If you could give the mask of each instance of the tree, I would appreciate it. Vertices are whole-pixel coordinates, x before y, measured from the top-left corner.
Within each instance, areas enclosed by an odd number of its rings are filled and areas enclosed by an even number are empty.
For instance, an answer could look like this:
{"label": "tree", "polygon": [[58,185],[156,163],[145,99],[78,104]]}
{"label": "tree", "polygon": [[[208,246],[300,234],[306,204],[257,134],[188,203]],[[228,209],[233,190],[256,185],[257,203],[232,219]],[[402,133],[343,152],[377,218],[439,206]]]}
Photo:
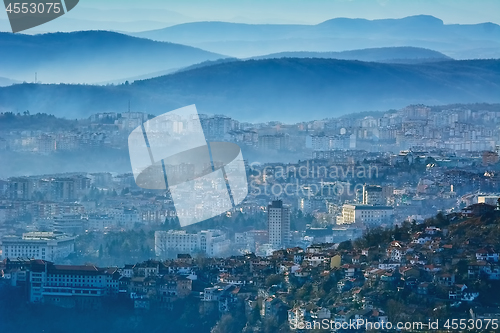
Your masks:
{"label": "tree", "polygon": [[401,240],[401,232],[398,225],[396,225],[394,229],[394,240],[402,241]]}
{"label": "tree", "polygon": [[284,282],[283,278],[281,275],[277,274],[273,274],[267,277],[265,283],[267,287],[270,287],[274,285],[278,285]]}
{"label": "tree", "polygon": [[244,315],[238,315],[234,316],[230,314],[224,314],[214,327],[212,328],[211,333],[218,333],[237,332],[241,332],[245,326]]}
{"label": "tree", "polygon": [[341,242],[338,246],[337,250],[352,250],[353,246],[352,247],[352,242],[350,240],[346,240],[348,241]]}

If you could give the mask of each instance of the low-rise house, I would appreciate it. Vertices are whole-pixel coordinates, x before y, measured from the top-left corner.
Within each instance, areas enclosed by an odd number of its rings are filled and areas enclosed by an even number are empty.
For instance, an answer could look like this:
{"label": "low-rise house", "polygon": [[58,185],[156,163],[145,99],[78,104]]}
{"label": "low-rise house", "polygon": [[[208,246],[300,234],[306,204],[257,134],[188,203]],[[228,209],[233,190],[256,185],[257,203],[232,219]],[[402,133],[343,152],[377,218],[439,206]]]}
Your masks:
{"label": "low-rise house", "polygon": [[431,265],[426,265],[424,266],[424,270],[427,272],[433,273],[437,273],[437,272],[441,271],[441,267],[433,264],[429,264]]}
{"label": "low-rise house", "polygon": [[300,265],[296,263],[288,261],[284,262],[279,265],[279,273],[282,274],[288,273],[289,274],[294,274],[299,268],[300,270]]}
{"label": "low-rise house", "polygon": [[437,234],[441,232],[441,229],[434,226],[430,226],[430,227],[425,228],[425,233],[430,235],[434,235]]}
{"label": "low-rise house", "polygon": [[453,300],[460,299],[461,299],[464,291],[465,289],[466,291],[467,287],[465,284],[455,284],[455,285],[450,287],[449,290],[448,294],[448,298]]}
{"label": "low-rise house", "polygon": [[242,285],[246,285],[247,281],[246,277],[242,275],[233,275],[226,273],[220,273],[218,277],[218,282],[225,283],[233,285],[241,286]]}
{"label": "low-rise house", "polygon": [[468,278],[471,279],[475,279],[480,278],[485,271],[489,269],[490,265],[490,264],[485,261],[475,261],[477,262],[472,262],[468,264]]}
{"label": "low-rise house", "polygon": [[492,320],[495,319],[500,320],[500,309],[497,307],[483,307],[478,306],[474,307],[469,310],[470,316],[471,318],[475,320],[480,319],[488,319]]}
{"label": "low-rise house", "polygon": [[215,302],[219,311],[222,312],[226,312],[230,311],[233,307],[237,303],[238,299],[237,295],[239,290],[239,287],[232,285],[225,285],[222,284],[207,288],[204,289],[202,301],[205,302]]}
{"label": "low-rise house", "polygon": [[400,275],[398,271],[396,270],[386,270],[380,277],[380,281],[385,282],[389,282],[391,283],[396,281],[400,279]]}
{"label": "low-rise house", "polygon": [[323,263],[324,263],[327,258],[324,254],[315,252],[313,253],[306,254],[306,255],[303,260],[305,262],[314,267],[316,267]]}
{"label": "low-rise house", "polygon": [[452,286],[455,282],[455,276],[454,274],[446,273],[439,273],[435,275],[434,278],[435,283],[436,283],[443,286]]}
{"label": "low-rise house", "polygon": [[149,260],[142,263],[138,264],[135,265],[133,269],[134,271],[134,275],[144,277],[157,276],[159,273],[160,262],[155,260]]}
{"label": "low-rise house", "polygon": [[279,323],[284,322],[287,318],[289,309],[287,305],[282,302],[279,298],[273,297],[269,297],[264,300],[263,305],[263,318],[268,319],[272,318]]}
{"label": "low-rise house", "polygon": [[359,265],[350,264],[346,264],[340,267],[342,268],[342,269],[346,278],[349,278],[354,277],[360,274],[361,274],[361,269]]}
{"label": "low-rise house", "polygon": [[462,297],[461,300],[467,302],[471,302],[478,298],[479,296],[479,292],[467,289],[462,293]]}
{"label": "low-rise house", "polygon": [[311,318],[319,320],[328,319],[332,318],[331,317],[331,312],[329,309],[320,307],[320,308],[312,312],[311,313]]}
{"label": "low-rise house", "polygon": [[127,277],[129,278],[133,277],[134,273],[134,265],[132,264],[127,264],[121,269],[119,269],[120,272],[123,277]]}
{"label": "low-rise house", "polygon": [[339,310],[334,316],[334,322],[337,323],[341,324],[345,322],[347,322],[347,313],[343,310]]}
{"label": "low-rise house", "polygon": [[485,247],[478,250],[477,250],[475,255],[477,260],[487,261],[498,262],[499,256],[498,252],[493,249],[494,248],[489,247]]}
{"label": "low-rise house", "polygon": [[496,264],[489,264],[483,267],[483,275],[489,280],[500,280],[500,265]]}
{"label": "low-rise house", "polygon": [[379,263],[378,268],[381,269],[396,269],[401,266],[401,263],[399,262],[390,261],[386,261],[382,263]]}
{"label": "low-rise house", "polygon": [[296,277],[301,278],[307,278],[309,277],[311,273],[311,269],[307,267],[304,267],[297,269],[294,274]]}
{"label": "low-rise house", "polygon": [[415,278],[419,278],[420,276],[420,271],[418,268],[410,266],[404,266],[406,267],[401,267],[399,268],[399,272],[401,275],[402,279]]}
{"label": "low-rise house", "polygon": [[431,241],[432,239],[433,238],[429,235],[421,234],[412,240],[412,243],[423,245],[424,244]]}
{"label": "low-rise house", "polygon": [[430,291],[430,283],[428,282],[421,282],[417,287],[416,293],[420,295],[428,295]]}

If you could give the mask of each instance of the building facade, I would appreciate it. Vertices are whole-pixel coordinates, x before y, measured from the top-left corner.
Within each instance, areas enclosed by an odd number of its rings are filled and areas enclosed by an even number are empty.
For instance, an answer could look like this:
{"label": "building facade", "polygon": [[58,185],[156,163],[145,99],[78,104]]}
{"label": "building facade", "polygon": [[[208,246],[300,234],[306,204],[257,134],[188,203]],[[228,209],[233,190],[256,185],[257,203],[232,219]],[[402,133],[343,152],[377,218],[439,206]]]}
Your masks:
{"label": "building facade", "polygon": [[356,223],[365,224],[378,225],[386,223],[392,223],[393,218],[394,214],[394,209],[390,206],[374,206],[370,205],[348,204],[344,204],[342,208],[342,215],[340,219],[338,219],[338,224],[351,224]]}
{"label": "building facade", "polygon": [[103,296],[117,294],[119,290],[119,279],[120,275],[116,268],[101,268],[91,265],[74,266],[64,265],[55,265],[51,262],[40,260],[33,260],[30,265],[29,272],[28,286],[29,290],[29,301],[33,303],[41,303],[52,304],[64,307],[75,307],[92,308],[99,307]]}
{"label": "building facade", "polygon": [[386,201],[383,194],[383,189],[381,186],[373,185],[366,185],[366,183],[363,187],[363,204],[366,205],[385,205]]}
{"label": "building facade", "polygon": [[2,254],[4,258],[30,258],[54,261],[65,258],[75,252],[75,238],[60,233],[48,232],[31,232],[27,233],[24,233],[22,237],[11,236],[7,236],[2,239],[1,243]]}
{"label": "building facade", "polygon": [[183,230],[171,230],[167,231],[155,231],[155,252],[158,257],[167,257],[165,256],[181,253],[192,254],[200,252],[212,257],[216,256],[220,256],[229,251],[231,242],[227,237],[225,233],[219,230],[207,230],[201,231],[195,234],[190,234]]}
{"label": "building facade", "polygon": [[290,209],[284,206],[281,200],[274,200],[268,207],[268,228],[269,244],[276,248],[280,248],[287,247],[290,243],[291,238],[290,227]]}

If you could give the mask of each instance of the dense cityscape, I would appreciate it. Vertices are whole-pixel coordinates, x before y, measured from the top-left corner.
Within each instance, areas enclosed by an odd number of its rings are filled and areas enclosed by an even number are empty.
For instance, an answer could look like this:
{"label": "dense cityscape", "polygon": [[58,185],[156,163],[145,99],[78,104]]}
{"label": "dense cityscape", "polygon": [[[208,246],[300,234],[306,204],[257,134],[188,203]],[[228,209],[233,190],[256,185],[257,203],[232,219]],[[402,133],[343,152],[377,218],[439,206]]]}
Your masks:
{"label": "dense cityscape", "polygon": [[[209,141],[234,141],[255,160],[245,160],[250,193],[241,205],[209,220],[181,229],[176,214],[193,214],[210,208],[216,199],[197,203],[193,210],[178,212],[168,191],[140,189],[131,173],[80,172],[10,177],[0,180],[1,292],[15,294],[27,304],[59,307],[66,309],[111,309],[122,307],[140,317],[157,311],[173,313],[189,305],[197,307],[216,330],[226,333],[231,326],[249,332],[256,327],[263,331],[307,329],[306,325],[341,325],[355,319],[366,323],[417,322],[429,325],[430,320],[447,318],[470,319],[500,317],[495,301],[497,282],[500,278],[498,228],[500,188],[499,138],[500,106],[479,104],[433,107],[414,105],[384,113],[360,114],[290,125],[276,122],[258,124],[242,123],[228,117],[201,115],[200,120]],[[49,157],[68,152],[107,149],[126,152],[125,137],[151,116],[141,112],[101,113],[82,120],[68,121],[45,115],[2,113],[1,149],[7,152]],[[257,162],[270,154],[288,159],[299,157],[295,162]],[[21,129],[35,117],[42,121],[30,130]],[[165,126],[189,126],[169,123]],[[480,236],[487,228],[490,234]]]}
{"label": "dense cityscape", "polygon": [[64,0],[53,2],[4,0],[5,12],[0,9],[0,333],[281,333],[500,332],[500,15],[500,0],[403,0]]}

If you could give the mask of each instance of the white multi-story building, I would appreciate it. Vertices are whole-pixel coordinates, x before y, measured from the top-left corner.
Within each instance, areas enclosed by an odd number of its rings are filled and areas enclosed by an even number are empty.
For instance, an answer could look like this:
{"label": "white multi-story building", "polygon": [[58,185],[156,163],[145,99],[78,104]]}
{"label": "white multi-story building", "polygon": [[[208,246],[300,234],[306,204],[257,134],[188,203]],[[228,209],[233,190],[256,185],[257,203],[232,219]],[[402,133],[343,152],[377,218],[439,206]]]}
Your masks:
{"label": "white multi-story building", "polygon": [[54,216],[52,219],[52,227],[55,232],[58,232],[71,235],[76,235],[81,234],[84,230],[84,225],[87,221],[79,214],[61,214],[63,215]]}
{"label": "white multi-story building", "polygon": [[65,258],[75,251],[75,238],[60,233],[50,232],[30,232],[28,233],[24,233],[22,237],[10,236],[4,237],[1,241],[2,254],[4,258],[16,258],[20,257],[55,261],[61,259]]}
{"label": "white multi-story building", "polygon": [[274,200],[268,207],[268,231],[269,243],[272,247],[279,248],[287,247],[290,243],[291,238],[290,227],[290,209],[284,206],[281,200]]}
{"label": "white multi-story building", "polygon": [[477,203],[483,203],[494,206],[497,206],[498,201],[500,198],[500,196],[498,195],[479,195],[477,198]]}
{"label": "white multi-story building", "polygon": [[110,218],[114,219],[115,222],[118,227],[129,230],[134,228],[136,224],[142,222],[141,213],[135,208],[113,208],[108,211],[107,214]]}
{"label": "white multi-story building", "polygon": [[119,287],[119,279],[120,275],[116,268],[101,268],[91,265],[74,266],[60,265],[54,265],[53,263],[41,260],[35,260],[31,262],[29,270],[29,300],[33,303],[49,303],[65,307],[86,306],[98,298],[104,296],[118,293]]}
{"label": "white multi-story building", "polygon": [[113,217],[109,216],[106,214],[89,214],[86,228],[87,230],[96,231],[103,231],[111,229],[116,228],[118,225],[116,221]]}
{"label": "white multi-story building", "polygon": [[393,207],[389,206],[374,206],[370,205],[350,204],[344,204],[342,210],[342,218],[337,219],[337,223],[346,224],[360,223],[361,224],[375,224],[392,223],[392,219],[394,215],[394,211]]}
{"label": "white multi-story building", "polygon": [[344,134],[342,135],[331,136],[319,135],[308,135],[306,138],[306,148],[312,149],[316,151],[322,151],[337,150],[348,149],[350,146],[350,136]]}
{"label": "white multi-story building", "polygon": [[182,253],[192,254],[198,252],[202,252],[209,256],[221,256],[228,252],[230,248],[231,242],[227,237],[226,234],[219,230],[209,230],[201,231],[195,234],[189,234],[183,230],[181,231],[172,230],[168,231],[155,231],[155,251],[157,256],[163,257],[169,254]]}

